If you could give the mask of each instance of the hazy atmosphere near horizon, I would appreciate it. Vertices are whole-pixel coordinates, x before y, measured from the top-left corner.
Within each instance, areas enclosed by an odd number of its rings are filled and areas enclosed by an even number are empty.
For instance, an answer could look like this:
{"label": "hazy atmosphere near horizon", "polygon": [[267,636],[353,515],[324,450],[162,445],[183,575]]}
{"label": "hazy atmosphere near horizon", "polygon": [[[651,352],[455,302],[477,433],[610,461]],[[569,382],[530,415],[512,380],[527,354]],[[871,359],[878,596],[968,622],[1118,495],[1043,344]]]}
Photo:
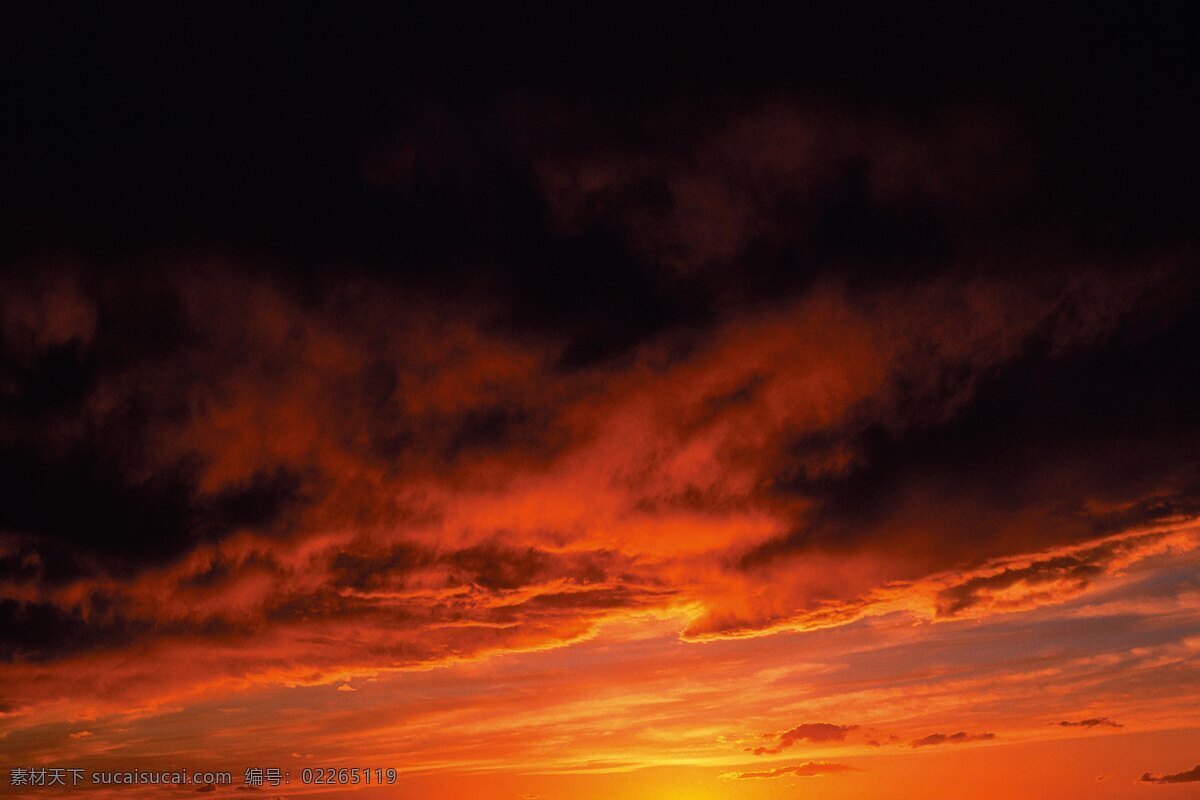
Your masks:
{"label": "hazy atmosphere near horizon", "polygon": [[458,8],[423,14],[402,5],[13,3],[0,10],[0,795],[27,798],[345,798],[349,800],[1004,800],[1200,798],[1200,39],[1183,3],[1063,12],[804,5],[783,16],[649,4],[637,12]]}

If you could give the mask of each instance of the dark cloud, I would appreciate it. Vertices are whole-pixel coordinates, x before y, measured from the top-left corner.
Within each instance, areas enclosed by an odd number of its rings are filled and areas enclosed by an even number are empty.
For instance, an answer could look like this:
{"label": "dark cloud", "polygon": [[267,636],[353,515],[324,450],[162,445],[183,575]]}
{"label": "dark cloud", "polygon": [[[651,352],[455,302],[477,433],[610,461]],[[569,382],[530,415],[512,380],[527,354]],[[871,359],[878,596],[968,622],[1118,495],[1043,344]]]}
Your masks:
{"label": "dark cloud", "polygon": [[519,549],[507,548],[493,543],[459,551],[448,555],[446,559],[452,567],[468,581],[492,590],[512,589],[529,583],[547,571],[550,565],[550,556],[533,548]]}
{"label": "dark cloud", "polygon": [[[576,367],[619,354],[666,327],[695,325],[706,307],[739,295],[757,301],[806,286],[813,274],[919,275],[1003,243],[1027,243],[1143,246],[1187,232],[1195,210],[1188,188],[1198,172],[1186,99],[1197,78],[1195,59],[1170,11],[1137,19],[1141,35],[1112,36],[1132,23],[1117,15],[1098,17],[1086,31],[1064,16],[1037,29],[1001,13],[922,19],[897,14],[868,27],[852,14],[813,11],[802,43],[774,32],[789,27],[722,14],[645,19],[636,34],[596,21],[551,37],[500,36],[483,20],[448,47],[436,23],[389,15],[290,21],[284,29],[266,13],[204,7],[132,20],[87,14],[77,28],[29,8],[12,12],[6,76],[16,125],[5,131],[4,152],[27,154],[11,164],[4,208],[20,252],[38,251],[54,240],[117,262],[131,252],[190,244],[260,254],[320,286],[326,263],[346,264],[446,294],[498,292],[510,302],[514,327],[554,332],[568,341],[562,364]],[[800,171],[748,169],[772,139],[728,152],[713,178],[744,194],[765,229],[736,232],[733,255],[699,241],[718,237],[672,162],[699,162],[703,143],[758,107],[783,97],[815,121],[822,146]],[[604,161],[619,178],[584,187],[570,231],[552,225],[534,161],[541,155],[559,161]],[[658,267],[681,260],[707,269],[705,276],[672,281]],[[619,65],[608,58],[614,36],[624,44]],[[907,163],[893,156],[914,150],[912,141],[928,143]],[[912,64],[911,52],[928,54],[921,67]],[[65,132],[92,131],[83,143]],[[301,54],[324,52],[319,66]]]}
{"label": "dark cloud", "polygon": [[1055,724],[1061,727],[1079,727],[1086,728],[1105,727],[1120,728],[1124,726],[1115,722],[1106,717],[1098,717],[1075,721],[1060,721]]}
{"label": "dark cloud", "polygon": [[258,551],[253,551],[240,558],[224,557],[217,556],[209,560],[206,565],[199,565],[198,569],[180,579],[180,586],[185,589],[220,589],[236,578],[248,574],[260,573],[280,577],[285,576],[288,570],[269,554]]}
{"label": "dark cloud", "polygon": [[631,351],[634,346],[672,328],[703,323],[711,314],[706,306],[713,300],[685,281],[674,280],[603,237],[594,234],[549,241],[529,259],[532,265],[521,270],[514,284],[510,325],[536,333],[565,335],[567,343],[557,364],[562,369],[579,369]]}
{"label": "dark cloud", "polygon": [[411,543],[399,543],[383,549],[378,548],[355,550],[344,550],[335,554],[330,564],[334,585],[364,591],[389,587],[403,587],[405,577],[409,572],[431,565],[436,559],[436,553],[432,549]]}
{"label": "dark cloud", "polygon": [[517,548],[494,540],[458,550],[444,550],[415,543],[396,543],[383,548],[363,546],[337,552],[329,563],[336,585],[361,591],[404,588],[406,576],[423,571],[436,570],[445,574],[444,580],[451,585],[467,584],[491,591],[512,590],[554,580],[562,580],[579,585],[604,583],[612,569],[628,565],[628,559],[610,551],[557,554],[534,547]]}
{"label": "dark cloud", "polygon": [[519,549],[491,542],[445,555],[444,559],[454,570],[453,574],[462,576],[465,580],[488,589],[510,589],[549,579],[563,579],[575,584],[599,584],[606,580],[609,568],[627,564],[627,560],[607,551],[566,555],[556,555],[533,548]]}
{"label": "dark cloud", "polygon": [[[154,301],[140,299],[145,290],[131,285],[129,294],[103,301],[89,279],[49,274],[41,278],[10,284],[3,305],[4,323],[0,345],[0,492],[3,498],[0,530],[23,539],[21,547],[49,578],[70,577],[98,566],[126,570],[175,558],[200,543],[219,539],[247,527],[266,533],[286,533],[291,515],[310,503],[322,476],[305,465],[274,464],[212,490],[200,485],[206,458],[195,449],[159,457],[160,435],[194,418],[188,395],[198,385],[228,374],[229,369],[203,370],[195,363],[190,319],[180,311],[182,293],[177,286]],[[164,359],[165,355],[192,362],[193,371]]]}
{"label": "dark cloud", "polygon": [[445,457],[451,461],[478,450],[506,452],[515,449],[548,449],[551,445],[549,440],[551,419],[547,410],[519,407],[494,406],[468,410],[461,419],[455,420],[455,430],[448,436],[444,449]]}
{"label": "dark cloud", "polygon": [[845,726],[828,723],[804,723],[779,733],[769,734],[764,734],[764,738],[774,739],[775,745],[768,747],[745,748],[756,755],[777,754],[801,741],[807,741],[815,743],[840,742],[845,740],[848,733],[858,728],[856,725]]}
{"label": "dark cloud", "polygon": [[1143,782],[1165,784],[1187,783],[1200,782],[1200,764],[1192,769],[1181,773],[1156,775],[1148,772],[1143,774],[1140,779]]}
{"label": "dark cloud", "polygon": [[1036,588],[1045,584],[1059,584],[1058,591],[1079,591],[1086,587],[1090,580],[1104,573],[1105,567],[1104,562],[1095,563],[1088,557],[1094,555],[1090,553],[1081,556],[1071,555],[1052,558],[1020,568],[1004,570],[995,574],[973,578],[939,592],[937,598],[937,617],[954,617],[989,601],[991,592],[999,592],[1017,585]]}
{"label": "dark cloud", "polygon": [[996,738],[994,733],[982,733],[972,734],[962,731],[952,734],[935,733],[912,741],[910,745],[915,748],[947,744],[957,744],[978,741],[987,741]]}
{"label": "dark cloud", "polygon": [[0,631],[0,661],[27,660],[43,660],[76,652],[125,646],[154,630],[150,620],[130,620],[119,613],[96,618],[85,617],[80,609],[65,611],[52,603],[23,602],[4,597],[0,602]]}
{"label": "dark cloud", "polygon": [[[325,564],[299,583],[294,569],[256,548],[239,556],[215,555],[178,565],[159,577],[162,594],[180,602],[147,602],[135,586],[97,589],[79,600],[34,602],[0,597],[0,662],[50,662],[150,642],[218,642],[248,646],[265,631],[293,625],[335,623],[350,629],[376,630],[375,656],[412,664],[496,646],[508,639],[523,641],[525,636],[577,636],[608,612],[661,606],[676,590],[657,586],[653,575],[638,576],[629,558],[606,550],[563,554],[490,542],[455,551],[402,543],[379,548],[362,541],[350,549],[333,548],[318,557]],[[259,587],[253,602],[228,605],[216,601],[249,582]],[[429,629],[451,630],[451,634],[429,636]],[[343,658],[348,654],[333,652],[316,658]],[[313,585],[311,575],[330,576]],[[619,581],[609,574],[621,569]]]}
{"label": "dark cloud", "polygon": [[[33,537],[25,546],[45,552],[42,560],[61,570],[88,553],[126,567],[173,558],[202,542],[216,540],[245,527],[264,532],[285,528],[289,513],[309,503],[309,481],[298,472],[280,466],[209,494],[199,490],[196,466],[183,461],[147,475],[136,475],[137,464],[121,463],[119,439],[121,432],[105,433],[103,441],[82,442],[59,455],[9,449],[0,461],[0,477],[8,501],[0,517],[0,526]],[[66,562],[56,557],[55,549],[63,544],[77,550],[65,552]]]}
{"label": "dark cloud", "polygon": [[[1174,399],[1196,391],[1195,349],[1189,345],[1200,337],[1200,314],[1168,299],[1161,318],[1132,311],[1098,339],[1090,334],[1068,346],[1054,345],[1055,311],[1016,343],[1012,356],[986,366],[950,360],[928,371],[935,358],[893,374],[898,390],[883,400],[872,398],[843,427],[798,435],[781,455],[770,485],[779,498],[801,498],[809,508],[791,533],[743,554],[740,563],[751,568],[808,548],[850,550],[867,542],[887,548],[891,518],[917,512],[909,507],[915,497],[936,498],[939,508],[970,504],[975,510],[971,532],[944,537],[942,553],[952,560],[1007,549],[1005,522],[1016,508],[1042,509],[1050,536],[1065,542],[1123,525],[1146,524],[1196,506],[1197,464],[1188,454],[1200,443],[1200,416]],[[1083,514],[1090,501],[1124,509],[1110,518]],[[1071,578],[1085,584],[1089,567],[1075,565]],[[1143,392],[1146,385],[1161,385],[1161,391]],[[1057,566],[1065,579],[1072,565]],[[947,596],[948,610],[960,601]],[[1183,294],[1194,299],[1194,287]]]}

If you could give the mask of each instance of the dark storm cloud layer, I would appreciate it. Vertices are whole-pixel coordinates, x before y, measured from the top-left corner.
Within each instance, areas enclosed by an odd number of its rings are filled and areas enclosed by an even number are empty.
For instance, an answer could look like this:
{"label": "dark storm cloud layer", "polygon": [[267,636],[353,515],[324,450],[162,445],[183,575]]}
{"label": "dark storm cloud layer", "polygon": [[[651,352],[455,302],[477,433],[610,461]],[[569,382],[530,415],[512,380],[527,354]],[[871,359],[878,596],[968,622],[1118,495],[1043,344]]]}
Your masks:
{"label": "dark storm cloud layer", "polygon": [[[588,445],[622,396],[658,403],[656,379],[710,368],[722,374],[665,424],[671,446],[619,440],[630,460],[588,491],[620,484],[632,495],[611,528],[624,533],[632,517],[764,510],[787,521],[786,531],[713,544],[709,561],[757,580],[799,554],[914,553],[914,574],[1067,543],[1200,512],[1197,285],[1187,272],[1197,254],[1196,58],[1171,15],[1029,26],[1019,19],[921,21],[824,19],[761,48],[749,60],[713,58],[753,25],[718,18],[697,22],[693,37],[648,20],[622,65],[602,69],[573,37],[534,46],[439,39],[436,24],[384,19],[273,19],[227,8],[128,15],[27,8],[6,11],[2,157],[0,329],[0,657],[46,659],[159,636],[222,639],[312,619],[364,619],[384,627],[487,628],[491,647],[524,623],[536,629],[525,645],[580,636],[603,609],[646,609],[676,596],[687,571],[654,573],[657,531],[605,542],[581,519],[513,528],[439,530],[458,491],[486,496],[546,474]],[[1121,546],[1103,545],[963,580],[937,594],[938,617],[970,616],[1016,586],[1080,592],[1105,571]],[[704,468],[652,484],[665,454],[731,426],[740,435],[775,413],[760,440],[726,437],[714,466],[745,469],[739,488],[703,484]],[[162,616],[105,581],[158,580],[198,607]],[[470,644],[411,640],[363,645],[403,662],[472,652]],[[848,727],[782,732],[772,746],[841,739]],[[740,368],[788,334],[798,341],[758,371]],[[731,612],[709,631],[739,630],[772,621]],[[251,600],[209,612],[210,595],[235,588]],[[534,496],[513,517],[534,517],[555,498]],[[817,350],[834,366],[787,372]],[[795,386],[851,386],[831,401]],[[819,585],[781,611],[788,614],[823,596]],[[576,58],[547,77],[545,55]],[[728,356],[741,325],[752,344]],[[668,29],[681,59],[660,48]],[[288,564],[262,553],[290,547]]]}
{"label": "dark storm cloud layer", "polygon": [[[1139,483],[1173,487],[1168,494],[1108,520],[1101,516],[1092,522],[1095,528],[1194,512],[1200,507],[1197,464],[1188,454],[1196,446],[1200,423],[1194,404],[1179,401],[1197,391],[1194,342],[1200,341],[1200,315],[1192,307],[1173,311],[1170,320],[1132,318],[1122,322],[1111,336],[1062,348],[1040,331],[1031,336],[1024,352],[980,380],[967,407],[947,418],[918,422],[903,430],[888,429],[889,421],[866,418],[847,431],[802,437],[787,455],[776,483],[779,490],[815,500],[821,505],[815,523],[745,556],[748,566],[798,547],[852,545],[858,536],[878,530],[877,523],[889,517],[914,489],[924,488],[935,494],[979,493],[984,503],[1000,510],[1045,502],[1045,494],[1052,491],[1064,518],[1074,515],[1071,464],[1104,463],[1104,471],[1088,477],[1088,491],[1127,497]],[[824,459],[823,450],[836,448],[856,454],[848,470],[811,477],[802,465]],[[912,403],[925,415],[939,406],[937,395],[917,394]],[[1085,581],[1087,565],[1047,565]],[[952,364],[939,381],[961,380],[951,370],[970,368]],[[1050,318],[1047,327],[1070,326],[1066,321]],[[985,527],[974,535],[987,536]]]}
{"label": "dark storm cloud layer", "polygon": [[[488,21],[455,22],[451,39],[436,19],[312,15],[281,20],[263,12],[214,6],[181,12],[42,11],[26,5],[7,12],[5,86],[9,116],[4,211],[17,253],[53,243],[123,258],[148,246],[244,247],[288,268],[349,261],[458,291],[480,281],[511,291],[527,325],[553,328],[597,356],[698,314],[689,287],[711,302],[731,289],[752,299],[806,285],[814,271],[845,270],[882,277],[900,266],[923,275],[955,254],[1050,237],[1059,246],[1145,247],[1189,230],[1198,160],[1192,149],[1196,56],[1172,11],[1063,19],[942,15],[913,19],[885,9],[869,16],[835,11],[792,26],[726,13],[595,24],[597,20],[529,41],[498,36]],[[781,96],[817,113],[848,141],[825,145],[827,160],[803,191],[773,191],[760,199],[771,229],[747,238],[737,264],[681,284],[631,261],[646,243],[627,240],[661,216],[676,223],[691,201],[669,174],[696,144],[732,118]],[[546,230],[546,204],[530,161],[591,158],[601,154],[659,165],[622,171],[633,180],[602,184],[571,231]],[[921,186],[921,175],[892,174],[897,193],[882,197],[874,184],[881,150],[909,148],[914,140],[928,142],[921,170],[949,183]],[[622,313],[599,315],[588,307],[596,291],[622,304]],[[486,253],[506,257],[504,274],[473,274]],[[581,252],[587,261],[566,277],[555,262]],[[865,127],[885,131],[877,141],[861,141]],[[559,291],[545,303],[547,276]],[[663,241],[665,252],[687,242]]]}

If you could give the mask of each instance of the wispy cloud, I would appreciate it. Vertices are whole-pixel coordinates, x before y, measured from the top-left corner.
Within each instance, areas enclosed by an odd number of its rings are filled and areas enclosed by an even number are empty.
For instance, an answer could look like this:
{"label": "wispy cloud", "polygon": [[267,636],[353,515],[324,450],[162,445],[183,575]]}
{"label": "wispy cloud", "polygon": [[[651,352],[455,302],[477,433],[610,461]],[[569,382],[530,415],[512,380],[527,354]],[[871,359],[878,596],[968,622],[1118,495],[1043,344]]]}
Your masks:
{"label": "wispy cloud", "polygon": [[1055,723],[1058,727],[1075,728],[1089,728],[1104,727],[1119,728],[1124,727],[1120,724],[1113,721],[1106,717],[1099,717],[1073,721],[1069,721],[1065,720]]}
{"label": "wispy cloud", "polygon": [[996,738],[995,734],[990,732],[978,733],[968,733],[963,730],[952,734],[934,733],[911,741],[910,746],[915,748],[948,744],[959,744],[978,741],[989,741]]}
{"label": "wispy cloud", "polygon": [[761,771],[733,772],[722,774],[723,778],[734,780],[751,779],[768,779],[793,776],[798,777],[818,777],[827,775],[854,771],[854,768],[841,763],[818,761],[814,761],[792,766],[783,767]]}

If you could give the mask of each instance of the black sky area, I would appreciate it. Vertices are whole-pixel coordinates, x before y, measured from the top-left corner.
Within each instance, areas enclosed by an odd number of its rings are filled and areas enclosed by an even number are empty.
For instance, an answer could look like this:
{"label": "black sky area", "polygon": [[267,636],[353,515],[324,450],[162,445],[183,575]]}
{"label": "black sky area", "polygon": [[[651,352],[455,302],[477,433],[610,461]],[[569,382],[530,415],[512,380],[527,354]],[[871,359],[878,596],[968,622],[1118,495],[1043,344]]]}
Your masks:
{"label": "black sky area", "polygon": [[[1195,220],[1197,57],[1181,8],[1025,13],[1015,10],[926,12],[853,6],[841,11],[807,9],[790,18],[678,7],[641,16],[566,13],[417,14],[402,8],[304,9],[233,4],[78,6],[12,2],[4,13],[3,212],[7,257],[28,260],[49,249],[119,264],[164,247],[245,251],[286,270],[318,270],[343,261],[418,281],[449,270],[539,271],[538,258],[564,244],[550,239],[528,167],[537,155],[627,148],[676,153],[746,108],[778,97],[920,130],[957,108],[984,108],[1029,142],[1040,172],[1027,203],[1072,244],[1140,249],[1188,232]],[[363,179],[364,162],[399,143],[414,147],[418,164],[403,186],[375,186]],[[825,201],[847,205],[830,216],[872,212],[855,208],[853,163]],[[830,230],[828,248],[851,247]]]}

